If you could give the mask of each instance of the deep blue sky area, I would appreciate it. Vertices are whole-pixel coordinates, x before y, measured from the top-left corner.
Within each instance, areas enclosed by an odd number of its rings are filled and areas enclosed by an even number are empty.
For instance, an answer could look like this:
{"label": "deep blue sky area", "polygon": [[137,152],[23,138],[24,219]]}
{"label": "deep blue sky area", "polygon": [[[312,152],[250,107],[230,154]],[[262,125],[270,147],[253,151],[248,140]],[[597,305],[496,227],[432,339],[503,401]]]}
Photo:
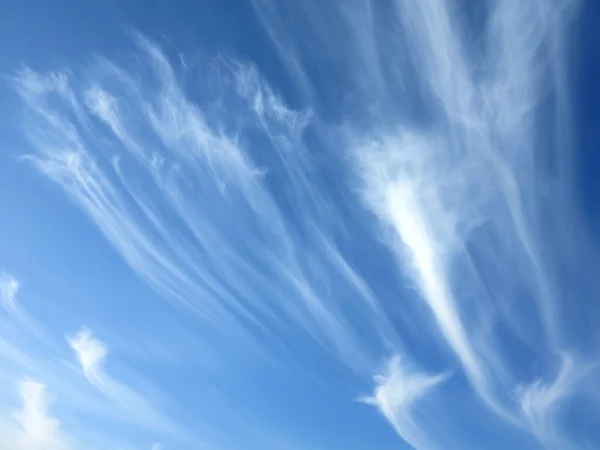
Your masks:
{"label": "deep blue sky area", "polygon": [[574,27],[575,44],[573,53],[574,69],[575,109],[579,118],[577,132],[580,136],[578,148],[581,156],[577,165],[581,171],[580,189],[592,223],[590,228],[596,230],[599,219],[597,209],[597,195],[600,188],[595,171],[600,163],[598,148],[600,148],[600,113],[598,109],[600,92],[597,80],[600,74],[600,49],[597,44],[600,32],[594,24],[594,19],[599,13],[599,6],[589,1],[583,8],[580,18]]}
{"label": "deep blue sky area", "polygon": [[600,3],[581,0],[421,0],[180,0],[75,1],[5,0],[0,3],[0,313],[0,450],[182,450],[591,449],[600,448],[599,334],[600,192]]}

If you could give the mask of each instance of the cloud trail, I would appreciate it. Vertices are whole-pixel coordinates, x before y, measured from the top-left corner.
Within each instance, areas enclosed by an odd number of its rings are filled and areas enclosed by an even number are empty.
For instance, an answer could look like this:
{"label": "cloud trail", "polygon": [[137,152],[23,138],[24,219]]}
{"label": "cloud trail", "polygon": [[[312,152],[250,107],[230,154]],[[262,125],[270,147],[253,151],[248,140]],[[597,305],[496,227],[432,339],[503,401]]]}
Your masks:
{"label": "cloud trail", "polygon": [[17,307],[16,300],[16,295],[19,289],[19,285],[16,279],[11,275],[7,273],[3,272],[0,275],[0,297],[2,301],[2,305],[5,310],[11,312],[15,311]]}
{"label": "cloud trail", "polygon": [[414,420],[411,408],[417,400],[446,379],[447,375],[438,375],[434,376],[418,373],[411,373],[403,366],[400,358],[396,356],[390,359],[386,372],[375,377],[376,387],[373,396],[361,399],[366,403],[376,406],[383,415],[389,421],[400,436],[415,449],[422,449],[431,448],[431,438],[426,437]]}
{"label": "cloud trail", "polygon": [[85,377],[97,388],[124,411],[128,412],[131,418],[152,429],[173,435],[185,437],[189,433],[155,409],[153,405],[127,385],[116,380],[105,371],[104,367],[108,353],[106,346],[94,337],[90,330],[82,328],[75,335],[68,338],[68,342],[75,353]]}
{"label": "cloud trail", "polygon": [[[82,417],[93,422],[107,420],[115,424],[124,423],[130,429],[133,423],[155,435],[161,435],[190,442],[197,446],[203,446],[193,434],[158,410],[157,404],[133,387],[107,373],[104,367],[108,354],[106,345],[94,337],[89,329],[83,328],[67,340],[85,377],[82,377],[71,362],[72,356],[65,352],[62,344],[54,342],[41,323],[34,319],[19,301],[19,281],[13,276],[2,271],[0,289],[2,304],[13,306],[5,308],[10,314],[6,317],[2,317],[0,333],[0,378],[3,384],[0,395],[0,448],[15,450],[57,450],[110,448],[126,448],[124,440],[111,441],[112,435],[105,433],[99,434],[87,424],[83,426],[78,422]],[[5,409],[14,395],[12,386],[17,386],[23,408],[13,413]],[[53,416],[49,410],[50,403],[55,403],[64,416]]]}

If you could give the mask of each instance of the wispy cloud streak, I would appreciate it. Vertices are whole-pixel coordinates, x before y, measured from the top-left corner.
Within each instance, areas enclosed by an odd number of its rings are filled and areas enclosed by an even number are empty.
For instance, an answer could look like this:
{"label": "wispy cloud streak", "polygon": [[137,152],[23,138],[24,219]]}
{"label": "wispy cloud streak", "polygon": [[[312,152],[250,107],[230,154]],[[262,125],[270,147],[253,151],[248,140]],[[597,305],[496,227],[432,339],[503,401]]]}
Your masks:
{"label": "wispy cloud streak", "polygon": [[183,437],[190,434],[178,425],[159,412],[151,403],[131,388],[123,383],[116,380],[107,373],[104,367],[108,353],[106,345],[94,337],[89,329],[83,328],[74,335],[68,338],[68,342],[74,352],[86,378],[113,402],[128,413],[128,417],[152,429],[173,435]]}
{"label": "wispy cloud streak", "polygon": [[389,421],[400,436],[415,449],[426,449],[432,447],[433,437],[424,434],[420,425],[415,422],[412,410],[419,399],[446,379],[447,375],[438,375],[434,376],[407,370],[399,356],[395,356],[388,361],[388,366],[384,374],[375,376],[376,387],[373,396],[361,399],[366,403],[376,406],[384,417]]}
{"label": "wispy cloud streak", "polygon": [[[93,337],[89,329],[83,328],[67,340],[75,355],[77,364],[72,364],[73,356],[67,350],[64,342],[56,343],[45,328],[20,303],[19,281],[7,272],[2,272],[0,292],[4,310],[0,310],[0,376],[3,386],[0,390],[0,448],[19,450],[43,450],[96,449],[95,445],[114,447],[116,441],[112,441],[112,433],[100,433],[92,428],[94,422],[107,420],[113,424],[126,424],[130,429],[133,424],[147,433],[157,434],[191,442],[198,445],[193,434],[160,411],[155,402],[135,388],[108,374],[104,367],[108,353],[106,345]],[[17,390],[22,401],[22,408],[14,413],[6,409],[14,395],[12,387]],[[73,425],[73,415],[90,421],[84,425]],[[63,416],[54,416],[49,410],[53,403]]]}
{"label": "wispy cloud streak", "polygon": [[[315,177],[307,170],[309,158],[300,139],[310,112],[290,111],[261,79],[255,68],[234,61],[226,62],[229,73],[214,96],[214,102],[223,102],[238,112],[239,118],[213,113],[209,102],[205,111],[188,99],[172,67],[159,47],[138,34],[133,38],[149,63],[148,90],[144,90],[126,69],[104,60],[95,68],[99,80],[70,81],[67,75],[45,76],[26,70],[14,79],[16,88],[31,109],[32,126],[29,135],[38,152],[28,157],[42,172],[61,185],[86,212],[138,274],[169,299],[182,302],[202,315],[215,328],[245,335],[247,342],[257,341],[254,348],[264,354],[265,342],[260,333],[287,333],[289,323],[321,345],[339,354],[343,361],[365,376],[377,359],[367,354],[346,314],[356,309],[372,319],[370,333],[381,340],[382,349],[395,338],[390,327],[380,327],[385,318],[379,305],[357,273],[351,271],[328,231],[335,216],[335,205],[315,187]],[[258,132],[265,140],[263,156],[246,147],[245,135]],[[327,280],[319,275],[320,268],[330,264],[332,256],[338,261],[333,267],[334,272]],[[287,186],[276,195],[269,191],[268,185],[279,180]],[[107,139],[99,125],[106,126],[113,136]],[[91,86],[78,93],[74,84]],[[111,142],[109,155],[103,142]]]}
{"label": "wispy cloud streak", "polygon": [[[539,162],[556,160],[565,163],[564,132],[570,122],[567,87],[565,27],[577,9],[577,2],[542,2],[492,1],[467,10],[457,2],[438,0],[415,2],[398,0],[377,8],[369,1],[354,1],[326,26],[321,19],[325,8],[311,2],[297,9],[326,53],[343,67],[340,83],[350,90],[360,86],[359,100],[353,99],[364,111],[360,122],[347,127],[365,202],[381,221],[387,240],[401,267],[411,278],[432,313],[436,328],[428,336],[441,335],[454,353],[479,396],[508,422],[527,426],[543,441],[534,423],[522,424],[520,408],[509,394],[523,379],[498,334],[508,330],[522,350],[542,360],[573,361],[566,350],[569,345],[568,332],[560,320],[562,281],[559,272],[567,255],[559,252],[560,241],[574,237],[554,233],[566,211],[546,198],[549,186],[569,187]],[[265,26],[273,34],[293,25],[273,1],[253,2]],[[306,55],[314,49],[311,36],[292,41],[293,55]],[[547,128],[555,126],[558,134],[553,142],[546,139]],[[353,118],[358,114],[341,108],[340,116]],[[553,109],[556,119],[547,119],[546,108]],[[307,64],[304,76],[316,75]],[[372,28],[371,21],[378,20],[379,29]],[[285,41],[275,38],[277,46]]]}

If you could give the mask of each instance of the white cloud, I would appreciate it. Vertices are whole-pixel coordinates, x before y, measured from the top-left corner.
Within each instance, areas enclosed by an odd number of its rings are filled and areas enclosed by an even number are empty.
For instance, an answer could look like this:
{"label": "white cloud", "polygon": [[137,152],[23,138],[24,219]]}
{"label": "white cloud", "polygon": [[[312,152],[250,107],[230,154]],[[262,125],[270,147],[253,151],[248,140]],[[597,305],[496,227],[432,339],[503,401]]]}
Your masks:
{"label": "white cloud", "polygon": [[446,374],[430,375],[410,370],[403,365],[399,356],[395,356],[390,359],[385,373],[374,377],[376,384],[375,390],[372,396],[360,399],[364,402],[376,406],[380,412],[389,422],[400,436],[415,449],[420,450],[431,448],[431,437],[426,430],[423,430],[415,417],[413,408],[420,398],[428,394],[430,390],[434,388],[447,378]]}
{"label": "white cloud", "polygon": [[90,330],[84,327],[67,339],[75,354],[83,372],[88,381],[92,384],[119,408],[119,415],[123,420],[136,422],[143,426],[163,433],[167,433],[180,437],[189,437],[189,433],[176,423],[160,412],[148,399],[133,388],[111,376],[104,367],[108,353],[106,345],[101,341],[95,338]]}
{"label": "white cloud", "polygon": [[[483,383],[483,375],[477,358],[468,338],[449,285],[445,267],[449,243],[442,241],[446,237],[435,229],[441,227],[452,227],[452,218],[446,213],[440,211],[436,224],[433,224],[431,218],[422,210],[428,207],[422,204],[417,192],[424,187],[419,184],[413,185],[407,176],[403,181],[396,182],[388,187],[387,202],[388,213],[392,224],[409,251],[407,258],[411,262],[422,293],[431,308],[442,331],[466,368],[467,372],[477,385]],[[410,151],[420,151],[416,148]]]}
{"label": "white cloud", "polygon": [[[486,362],[472,342],[473,336],[468,332],[461,308],[465,303],[455,296],[454,288],[456,283],[451,274],[457,270],[452,266],[469,256],[465,254],[463,241],[470,230],[479,224],[478,212],[471,209],[472,203],[477,204],[477,198],[463,200],[463,188],[471,182],[461,160],[444,162],[442,157],[437,158],[436,153],[446,148],[441,139],[400,129],[397,133],[358,146],[355,151],[360,172],[365,184],[363,193],[366,203],[379,218],[390,236],[388,243],[402,269],[412,277],[421,297],[430,308],[441,335],[456,355],[480,397],[495,411],[509,421],[513,420],[513,413],[495,395],[493,384],[495,380],[490,378]],[[476,273],[466,275],[474,278],[468,289],[477,289],[480,281]],[[472,307],[473,311],[489,314],[486,303]],[[476,328],[481,316],[471,314],[469,327]],[[438,330],[431,330],[426,334],[433,338]],[[485,350],[491,352],[495,350],[490,347]],[[454,179],[461,176],[465,179]]]}
{"label": "white cloud", "polygon": [[17,280],[11,275],[3,271],[0,271],[0,298],[3,308],[10,313],[14,313],[17,308],[17,303],[16,296],[19,288],[19,284]]}
{"label": "white cloud", "polygon": [[60,422],[52,416],[49,410],[50,403],[46,393],[46,388],[43,384],[30,380],[22,381],[19,392],[22,402],[22,408],[14,413],[12,418],[0,418],[0,450],[67,450],[72,448],[68,442],[68,438],[62,431]]}
{"label": "white cloud", "polygon": [[[3,383],[0,389],[0,402],[4,408],[12,396],[9,386],[27,376],[40,381],[25,381],[21,383],[19,392],[23,403],[22,409],[14,414],[6,414],[0,420],[0,450],[50,450],[71,448],[75,445],[71,436],[84,436],[83,441],[77,441],[76,449],[92,449],[95,442],[111,442],[111,436],[96,437],[93,422],[86,422],[91,418],[101,416],[115,422],[136,423],[144,427],[152,427],[153,431],[175,435],[185,435],[185,431],[171,420],[163,416],[149,401],[132,389],[107,374],[104,366],[108,353],[106,346],[94,337],[90,329],[83,328],[67,340],[76,356],[84,379],[75,372],[72,364],[65,363],[61,345],[57,345],[43,330],[42,326],[31,319],[27,311],[20,306],[17,298],[19,283],[15,278],[1,271],[0,278],[0,377]],[[62,411],[77,415],[84,424],[79,426],[75,434],[69,429],[69,440],[61,430],[60,422],[49,412],[50,401],[46,393],[46,385],[61,401]],[[1,315],[3,311],[8,313],[5,318]]]}
{"label": "white cloud", "polygon": [[8,273],[0,270],[0,306],[9,317],[14,320],[18,320],[24,325],[28,320],[24,313],[22,312],[17,299],[17,295],[19,291],[19,283],[15,277]]}
{"label": "white cloud", "polygon": [[94,338],[90,330],[83,328],[67,340],[75,352],[79,362],[87,378],[94,384],[102,384],[103,372],[103,365],[106,359],[107,353],[106,348],[102,342]]}
{"label": "white cloud", "polygon": [[532,383],[520,387],[517,392],[522,413],[531,430],[540,442],[552,448],[576,448],[577,444],[569,441],[569,437],[564,432],[559,420],[561,408],[578,390],[582,381],[591,374],[595,366],[576,364],[572,355],[563,352],[560,356],[560,365],[555,377],[552,381],[537,380]]}

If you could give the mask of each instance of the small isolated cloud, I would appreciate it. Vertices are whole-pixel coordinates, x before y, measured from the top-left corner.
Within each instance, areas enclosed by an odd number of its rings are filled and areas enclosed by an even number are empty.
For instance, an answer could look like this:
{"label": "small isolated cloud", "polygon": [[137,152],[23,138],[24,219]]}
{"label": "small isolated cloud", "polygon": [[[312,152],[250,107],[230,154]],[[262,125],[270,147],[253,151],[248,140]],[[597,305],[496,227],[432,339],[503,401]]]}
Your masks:
{"label": "small isolated cloud", "polygon": [[532,432],[540,442],[552,448],[571,448],[572,446],[567,437],[562,434],[560,425],[557,419],[561,411],[561,407],[572,397],[579,388],[579,384],[590,372],[591,368],[576,364],[574,359],[568,352],[561,354],[560,367],[554,380],[546,381],[539,379],[532,383],[522,387],[519,391],[519,402],[522,413]]}
{"label": "small isolated cloud", "polygon": [[[0,269],[0,341],[7,338],[9,333],[8,329],[13,329],[13,332],[17,328],[43,339],[43,333],[36,322],[20,304],[18,297],[20,287],[20,283],[13,275],[6,271]],[[18,345],[12,347],[17,349]]]}
{"label": "small isolated cloud", "polygon": [[413,404],[431,389],[442,382],[447,378],[447,374],[431,375],[411,371],[404,367],[400,356],[395,356],[389,360],[385,374],[374,376],[376,387],[372,396],[362,398],[361,401],[376,406],[380,412],[390,423],[401,437],[416,449],[427,448],[426,439],[412,413]]}
{"label": "small isolated cloud", "polygon": [[180,426],[165,416],[144,396],[120,380],[115,378],[105,370],[104,366],[108,353],[106,345],[101,341],[95,338],[91,330],[83,326],[78,332],[67,340],[74,352],[85,376],[89,382],[118,407],[124,420],[132,421],[153,429],[175,435],[182,436],[188,434]]}
{"label": "small isolated cloud", "polygon": [[66,436],[62,432],[60,423],[49,411],[49,400],[46,393],[46,386],[36,381],[27,380],[21,383],[19,392],[22,403],[21,409],[12,414],[11,417],[0,419],[0,450],[67,450],[71,448],[68,444]]}
{"label": "small isolated cloud", "polygon": [[75,352],[82,369],[85,375],[91,382],[95,384],[99,383],[102,378],[102,368],[107,355],[107,350],[102,342],[94,338],[90,330],[83,328],[72,337],[68,339],[69,344]]}
{"label": "small isolated cloud", "polygon": [[19,283],[13,276],[6,272],[0,270],[0,303],[3,308],[9,312],[14,312],[17,306],[16,300],[16,296],[19,288]]}
{"label": "small isolated cloud", "polygon": [[162,444],[158,443],[154,443],[152,446],[151,450],[163,450],[163,448]]}

